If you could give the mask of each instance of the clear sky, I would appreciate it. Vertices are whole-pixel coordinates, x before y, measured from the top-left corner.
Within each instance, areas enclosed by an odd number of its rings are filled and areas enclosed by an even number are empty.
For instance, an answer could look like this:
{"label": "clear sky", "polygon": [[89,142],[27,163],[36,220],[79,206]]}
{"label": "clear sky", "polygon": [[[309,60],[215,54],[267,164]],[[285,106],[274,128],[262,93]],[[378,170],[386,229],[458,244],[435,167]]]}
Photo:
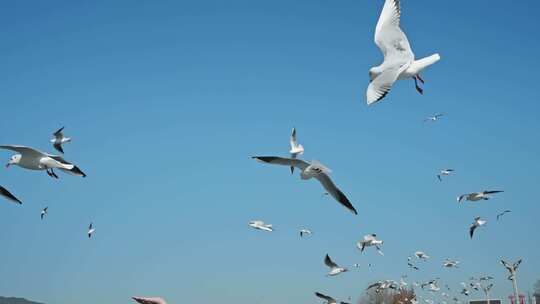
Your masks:
{"label": "clear sky", "polygon": [[[171,303],[313,303],[315,290],[343,299],[360,296],[368,282],[379,279],[398,279],[403,273],[418,281],[439,277],[455,289],[472,275],[490,274],[496,278],[493,297],[506,299],[512,288],[498,259],[524,259],[518,281],[521,291],[529,291],[540,276],[539,203],[535,193],[540,177],[538,59],[540,53],[538,1],[402,1],[402,25],[418,58],[440,52],[442,60],[425,72],[425,96],[417,94],[412,80],[398,82],[384,101],[368,108],[364,101],[369,69],[383,59],[373,40],[373,31],[384,1],[239,1],[3,1],[0,5],[0,97],[2,104],[0,144],[23,144],[54,153],[48,141],[55,130],[64,125],[73,142],[65,145],[66,157],[89,175],[86,179],[62,174],[60,180],[16,167],[0,169],[0,182],[25,202],[20,206],[0,200],[0,296],[21,296],[52,304],[129,303],[132,295],[161,295]],[[289,133],[295,126],[307,160],[317,159],[333,170],[333,178],[354,204],[360,215],[354,216],[326,196],[317,181],[302,181],[286,168],[261,164],[249,159],[253,155],[287,155]],[[334,278],[325,277],[324,255],[328,253],[340,264],[374,264]],[[485,203],[457,205],[456,195],[485,189],[506,190]],[[354,243],[367,233],[377,233],[384,241],[384,257],[369,249],[361,255]],[[432,257],[419,272],[409,272],[406,257],[421,249]],[[259,218],[277,227],[271,234],[249,229],[247,221]],[[477,214],[489,220],[470,241],[468,227]],[[451,271],[440,266],[445,257],[461,260],[461,268]],[[436,173],[443,167],[456,168],[456,174],[438,183]],[[421,120],[438,111],[448,115],[432,125]],[[300,239],[296,231],[306,226],[315,232],[310,239]],[[91,220],[97,229],[91,241],[84,234]],[[513,211],[497,223],[495,215],[506,208]],[[50,206],[47,220],[38,219],[42,207]],[[2,163],[10,158],[10,151],[0,151]]]}

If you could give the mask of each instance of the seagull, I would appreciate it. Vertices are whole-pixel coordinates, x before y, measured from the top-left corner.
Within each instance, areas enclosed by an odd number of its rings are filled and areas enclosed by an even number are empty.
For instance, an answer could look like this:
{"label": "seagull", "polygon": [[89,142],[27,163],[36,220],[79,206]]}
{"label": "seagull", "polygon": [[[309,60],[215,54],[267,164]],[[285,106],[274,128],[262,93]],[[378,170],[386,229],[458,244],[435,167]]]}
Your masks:
{"label": "seagull", "polygon": [[414,79],[416,88],[419,93],[423,95],[423,90],[418,86],[417,79],[424,84],[424,80],[420,77],[420,73],[426,68],[440,60],[439,54],[435,54],[419,60],[416,60],[406,36],[400,28],[400,15],[401,13],[399,0],[386,0],[376,27],[374,40],[384,56],[384,60],[382,64],[376,67],[372,67],[369,72],[370,82],[366,93],[368,105],[372,104],[381,100],[387,95],[396,80],[410,78]]}
{"label": "seagull", "polygon": [[300,237],[303,237],[305,235],[307,236],[312,234],[312,232],[310,230],[306,229],[301,229],[300,232]]}
{"label": "seagull", "polygon": [[394,290],[398,288],[398,283],[392,280],[386,280],[384,281],[379,281],[372,284],[367,287],[367,290],[374,288],[376,293],[380,293],[382,290],[389,289],[394,289]]}
{"label": "seagull", "polygon": [[[300,155],[304,153],[304,149],[302,145],[297,143],[296,130],[297,129],[293,128],[292,131],[290,138],[290,149],[291,159],[295,159]],[[294,172],[294,166],[290,166],[291,174],[295,173]]]}
{"label": "seagull", "polygon": [[320,298],[326,301],[326,304],[337,304],[337,301],[333,298],[331,297],[318,292],[315,292],[315,295]]}
{"label": "seagull", "polygon": [[86,174],[82,172],[79,168],[59,156],[48,154],[29,147],[14,145],[5,145],[0,147],[0,149],[6,149],[19,153],[12,156],[6,166],[17,165],[23,168],[33,170],[46,170],[48,175],[54,178],[59,178],[54,172],[53,169],[57,168],[69,174],[86,177]]}
{"label": "seagull", "polygon": [[64,127],[62,127],[54,133],[53,132],[54,138],[49,141],[52,143],[53,143],[53,147],[57,150],[63,154],[64,152],[62,146],[63,143],[66,143],[71,141],[71,138],[65,137],[63,133]]}
{"label": "seagull", "polygon": [[426,261],[426,260],[430,258],[428,255],[421,251],[416,251],[414,254],[418,259]]}
{"label": "seagull", "polygon": [[342,191],[338,189],[331,179],[328,174],[332,171],[316,161],[309,163],[299,159],[275,157],[273,156],[256,156],[252,158],[264,163],[279,165],[293,166],[299,168],[301,170],[301,179],[305,180],[313,178],[317,179],[329,194],[341,204],[354,214],[356,215],[357,211]]}
{"label": "seagull", "polygon": [[10,192],[5,188],[1,186],[0,187],[0,196],[2,196],[8,200],[13,202],[15,203],[22,204],[22,201],[21,201],[17,198]]}
{"label": "seagull", "polygon": [[[511,264],[503,260],[500,261],[503,266],[504,266],[510,273],[512,277],[513,275],[517,270],[522,261],[522,259],[519,259],[518,261],[513,264]],[[513,278],[511,279],[512,281],[513,279]],[[510,277],[508,278],[510,279]]]}
{"label": "seagull", "polygon": [[437,282],[438,278],[434,279],[433,279],[425,283],[421,284],[421,288],[423,289],[427,286],[429,286],[429,291],[435,292],[440,290],[441,289],[437,286]]}
{"label": "seagull", "polygon": [[443,267],[450,268],[459,268],[458,265],[460,262],[458,261],[447,259],[443,262]]}
{"label": "seagull", "polygon": [[88,238],[92,238],[91,237],[95,231],[95,229],[93,227],[93,223],[90,223],[89,227],[88,225],[88,230],[87,235],[88,233]]}
{"label": "seagull", "polygon": [[48,207],[45,207],[41,212],[41,214],[40,215],[42,221],[47,214],[48,216]]}
{"label": "seagull", "polygon": [[465,199],[472,202],[477,201],[484,200],[488,200],[490,199],[490,195],[493,194],[504,192],[505,191],[481,191],[483,192],[478,192],[460,195],[457,199],[458,203],[460,203]]}
{"label": "seagull", "polygon": [[432,116],[427,117],[427,118],[423,120],[425,121],[424,122],[434,121],[433,122],[438,120],[443,116],[445,115],[441,113],[438,113]]}
{"label": "seagull", "polygon": [[409,262],[408,261],[408,266],[413,269],[415,270],[419,270],[419,268],[411,263]]}
{"label": "seagull", "polygon": [[493,277],[488,275],[486,276],[480,277],[479,280],[482,281],[487,281],[492,280],[495,278]]}
{"label": "seagull", "polygon": [[343,272],[347,272],[348,270],[349,269],[338,266],[335,262],[333,262],[328,254],[325,257],[324,261],[325,265],[329,267],[331,269],[327,276],[335,276]]}
{"label": "seagull", "polygon": [[364,251],[365,247],[375,246],[380,255],[384,255],[380,247],[383,243],[382,239],[381,241],[376,239],[376,234],[368,234],[363,237],[363,240],[357,242],[357,246],[361,251],[362,252]]}
{"label": "seagull", "polygon": [[504,215],[507,213],[509,213],[512,211],[510,210],[506,210],[502,212],[497,215],[497,220],[498,220]]}
{"label": "seagull", "polygon": [[486,220],[482,220],[481,217],[476,217],[474,220],[474,221],[470,227],[470,236],[472,240],[475,229],[486,224],[487,222]]}
{"label": "seagull", "polygon": [[256,229],[264,231],[271,232],[273,231],[273,228],[271,224],[266,224],[262,221],[258,220],[252,220],[254,221],[250,221],[248,225],[253,228]]}
{"label": "seagull", "polygon": [[159,297],[154,297],[150,298],[144,297],[132,297],[132,299],[141,304],[167,304],[165,300]]}
{"label": "seagull", "polygon": [[447,176],[451,175],[454,171],[454,169],[442,169],[437,176],[438,180],[442,182],[442,176]]}

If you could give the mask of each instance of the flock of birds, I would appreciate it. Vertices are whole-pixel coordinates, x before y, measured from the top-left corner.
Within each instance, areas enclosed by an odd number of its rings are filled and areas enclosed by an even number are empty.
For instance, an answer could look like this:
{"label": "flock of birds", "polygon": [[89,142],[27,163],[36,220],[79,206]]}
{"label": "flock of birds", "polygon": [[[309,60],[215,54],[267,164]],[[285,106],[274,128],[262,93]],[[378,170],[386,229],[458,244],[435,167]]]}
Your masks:
{"label": "flock of birds", "polygon": [[[417,60],[406,36],[400,27],[400,18],[401,12],[399,0],[386,0],[376,26],[374,39],[384,56],[383,63],[369,70],[370,81],[366,93],[367,105],[381,101],[389,92],[395,81],[403,79],[413,79],[418,92],[423,95],[423,90],[418,83],[426,83],[420,75],[425,69],[440,60],[440,56],[436,54]],[[331,170],[318,161],[307,162],[301,158],[305,150],[298,142],[296,129],[293,128],[290,138],[289,157],[269,156],[253,156],[253,159],[263,163],[289,167],[292,175],[297,169],[302,180],[316,179],[325,190],[324,195],[329,195],[354,215],[359,213],[348,198],[330,178]],[[12,150],[16,153],[9,160],[6,167],[15,166],[30,170],[46,171],[47,175],[55,179],[59,178],[55,170],[82,177],[86,177],[85,173],[75,165],[65,160],[62,156],[45,153],[31,147],[16,145],[0,145],[0,149]],[[493,286],[490,275],[477,278],[472,278],[467,282],[462,282],[460,294],[468,296],[474,291],[488,291]],[[408,285],[405,274],[399,281],[389,280],[378,281],[368,286],[367,290],[373,290],[377,293],[390,289],[399,290]],[[361,252],[370,247],[375,248],[379,254],[384,255],[382,251],[383,240],[377,238],[377,234],[367,234],[355,244]],[[474,202],[488,200],[492,195],[503,192],[499,190],[485,191],[463,194],[457,198],[458,204],[467,201]],[[65,136],[63,127],[54,133],[54,137],[50,140],[54,148],[63,155],[64,153],[63,144],[71,142],[71,138]],[[327,276],[337,276],[350,270],[346,267],[340,266],[327,254],[324,258],[324,263],[329,269]],[[439,277],[422,283],[412,282],[412,286],[434,293],[441,291]],[[411,270],[420,270],[416,260],[425,262],[431,258],[425,252],[417,251],[413,256],[409,256],[407,264]],[[249,227],[266,232],[274,232],[273,226],[261,220],[249,221]],[[132,297],[134,301],[143,304],[166,304],[165,300],[158,297]],[[469,228],[469,233],[471,240],[476,230],[486,225],[487,221],[477,216]],[[18,204],[23,202],[5,188],[0,185],[0,195],[8,200]],[[442,263],[443,268],[459,268],[460,261],[447,258]],[[455,174],[455,170],[447,168],[440,170],[436,178],[442,182],[443,178]],[[337,304],[337,299],[316,291],[316,296],[329,304]],[[424,122],[436,122],[446,114],[438,113],[425,119]],[[399,304],[417,304],[421,299],[418,295],[413,298],[405,299]],[[312,230],[303,227],[299,232],[301,238],[312,235]],[[94,225],[90,223],[86,234],[90,239],[95,231]],[[442,298],[450,298],[451,288],[446,284],[446,291],[441,293]],[[40,216],[43,221],[48,214],[48,206],[41,210]],[[511,267],[515,270],[521,261],[514,265],[501,261],[507,268]],[[506,210],[497,215],[497,221],[511,210]],[[433,300],[427,298],[423,301],[428,304],[434,304]],[[452,301],[459,303],[459,299],[454,296]],[[354,265],[355,269],[360,267],[359,263]],[[442,304],[447,303],[443,299]],[[348,302],[339,301],[343,304]]]}

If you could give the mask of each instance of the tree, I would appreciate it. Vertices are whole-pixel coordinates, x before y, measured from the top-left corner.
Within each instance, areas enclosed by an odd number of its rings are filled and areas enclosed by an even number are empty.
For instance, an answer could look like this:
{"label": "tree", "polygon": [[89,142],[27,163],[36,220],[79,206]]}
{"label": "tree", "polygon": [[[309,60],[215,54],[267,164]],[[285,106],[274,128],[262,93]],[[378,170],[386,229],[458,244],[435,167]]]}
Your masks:
{"label": "tree", "polygon": [[407,289],[403,288],[398,290],[388,289],[384,289],[377,293],[375,289],[371,289],[366,292],[364,296],[360,299],[359,304],[411,304],[411,300],[415,298],[416,296],[413,289]]}

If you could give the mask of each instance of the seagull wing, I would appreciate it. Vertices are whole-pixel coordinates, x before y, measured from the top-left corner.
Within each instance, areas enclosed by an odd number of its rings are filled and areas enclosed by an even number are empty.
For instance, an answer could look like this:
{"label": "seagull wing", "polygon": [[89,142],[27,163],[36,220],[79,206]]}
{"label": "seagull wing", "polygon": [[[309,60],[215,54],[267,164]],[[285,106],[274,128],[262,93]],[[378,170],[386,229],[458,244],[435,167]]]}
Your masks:
{"label": "seagull wing", "polygon": [[271,156],[254,156],[252,158],[264,163],[287,166],[291,166],[299,168],[301,170],[303,170],[309,166],[309,165],[310,164],[305,161],[298,159],[286,158]]}
{"label": "seagull wing", "polygon": [[166,304],[165,300],[161,298],[152,298],[136,297],[132,297],[132,299],[141,304]]}
{"label": "seagull wing", "polygon": [[462,194],[464,195],[460,195],[457,199],[458,204],[459,203],[463,202],[461,201],[469,194]]}
{"label": "seagull wing", "polygon": [[64,154],[64,153],[61,143],[54,143],[53,146],[55,149],[63,154]]}
{"label": "seagull wing", "polygon": [[516,270],[517,270],[518,266],[521,264],[522,260],[521,258],[520,260],[519,260],[515,263],[513,265],[513,269]]}
{"label": "seagull wing", "polygon": [[42,157],[47,156],[47,154],[35,149],[29,147],[16,145],[2,145],[1,144],[0,149],[4,149],[14,151],[21,154],[22,155],[31,158],[38,158]]}
{"label": "seagull wing", "polygon": [[494,194],[503,192],[505,191],[484,191],[485,194]]}
{"label": "seagull wing", "polygon": [[330,303],[335,303],[336,301],[335,299],[331,297],[318,292],[315,292],[315,295],[320,298],[325,300]]}
{"label": "seagull wing", "polygon": [[384,61],[381,67],[384,71],[374,79],[367,88],[367,103],[371,104],[380,100],[390,91],[392,85],[397,79],[400,73],[408,68],[414,59],[414,55],[412,51],[408,40],[406,36],[399,27],[400,19],[400,0],[386,0],[375,30],[375,42],[384,56]]}
{"label": "seagull wing", "polygon": [[62,127],[55,132],[52,134],[58,139],[59,139],[63,138],[63,133],[64,127]]}
{"label": "seagull wing", "polygon": [[471,240],[473,237],[474,232],[477,227],[477,225],[471,225],[469,232]]}
{"label": "seagull wing", "polygon": [[4,187],[0,186],[0,195],[4,196],[7,199],[13,202],[20,204],[22,204],[22,202],[6,189]]}
{"label": "seagull wing", "polygon": [[327,174],[323,173],[318,173],[315,177],[323,186],[326,190],[329,193],[341,204],[351,211],[356,216],[357,212],[353,205],[343,193],[342,191],[338,189]]}
{"label": "seagull wing", "polygon": [[297,147],[298,143],[297,144],[296,129],[294,128],[293,127],[290,139],[290,143],[291,149],[295,149],[293,148]]}
{"label": "seagull wing", "polygon": [[328,254],[325,257],[324,261],[325,265],[331,268],[336,268],[339,266],[334,262],[333,262]]}

